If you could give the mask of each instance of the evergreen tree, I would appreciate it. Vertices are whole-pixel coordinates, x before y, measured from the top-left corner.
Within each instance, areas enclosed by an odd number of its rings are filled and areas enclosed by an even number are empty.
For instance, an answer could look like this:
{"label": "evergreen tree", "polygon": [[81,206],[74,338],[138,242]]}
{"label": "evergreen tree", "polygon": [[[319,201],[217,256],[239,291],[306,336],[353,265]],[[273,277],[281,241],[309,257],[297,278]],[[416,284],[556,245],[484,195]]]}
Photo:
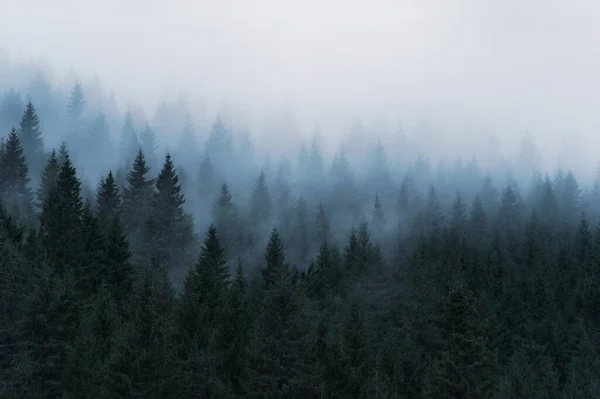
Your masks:
{"label": "evergreen tree", "polygon": [[371,225],[378,234],[382,234],[386,223],[385,213],[382,205],[380,199],[379,195],[376,194],[374,202],[373,210],[371,215],[372,217]]}
{"label": "evergreen tree", "polygon": [[144,269],[134,287],[130,305],[131,319],[118,331],[116,340],[107,363],[109,377],[107,385],[112,397],[127,398],[133,397],[156,398],[171,398],[180,397],[179,392],[183,383],[176,373],[178,363],[174,346],[173,313],[173,302],[174,297],[165,273],[158,270]]}
{"label": "evergreen tree", "polygon": [[353,301],[340,334],[339,346],[340,360],[340,366],[343,376],[343,381],[338,388],[340,393],[346,397],[361,398],[367,398],[367,382],[369,377],[368,360],[367,332],[363,316],[356,301]]}
{"label": "evergreen tree", "polygon": [[461,236],[465,234],[466,230],[467,223],[466,210],[466,206],[460,193],[457,193],[455,201],[451,208],[450,215],[451,216],[450,225],[451,229]]}
{"label": "evergreen tree", "polygon": [[16,130],[13,128],[6,143],[0,167],[0,190],[6,207],[17,216],[20,220],[29,220],[33,215],[33,194],[29,186],[28,168],[19,137]]}
{"label": "evergreen tree", "polygon": [[138,137],[135,129],[133,123],[133,119],[131,113],[127,112],[121,131],[121,136],[119,148],[120,150],[120,159],[125,161],[126,164],[130,164],[134,159],[136,152],[140,149],[140,145]]}
{"label": "evergreen tree", "polygon": [[323,202],[319,202],[315,219],[315,242],[319,245],[327,241],[331,241],[331,229],[329,217],[325,206]]}
{"label": "evergreen tree", "polygon": [[179,307],[179,324],[182,334],[188,339],[199,339],[203,348],[207,346],[210,336],[223,320],[222,309],[222,303],[226,300],[228,287],[228,268],[215,226],[211,225],[208,231],[198,260],[185,279]]}
{"label": "evergreen tree", "polygon": [[268,221],[271,216],[271,210],[272,206],[271,199],[264,172],[261,171],[252,196],[251,203],[251,221],[254,226],[259,226]]}
{"label": "evergreen tree", "polygon": [[29,101],[23,114],[20,123],[18,134],[23,147],[23,153],[32,172],[36,174],[40,173],[43,165],[44,153],[44,144],[40,128],[39,119],[36,110],[31,101]]}
{"label": "evergreen tree", "polygon": [[305,397],[314,395],[316,390],[316,371],[311,366],[308,355],[306,321],[302,313],[302,300],[300,292],[294,282],[294,277],[286,263],[283,253],[283,246],[277,230],[273,230],[266,252],[266,265],[262,272],[260,311],[256,326],[252,333],[252,341],[249,346],[250,354],[248,389],[250,396],[259,397],[269,396],[286,397]]}
{"label": "evergreen tree", "polygon": [[107,178],[102,181],[98,190],[97,199],[97,214],[100,219],[106,221],[120,214],[122,205],[121,201],[121,197],[111,170],[106,177]]}
{"label": "evergreen tree", "polygon": [[229,189],[229,187],[225,182],[222,183],[220,192],[213,208],[213,219],[215,222],[215,226],[221,238],[227,259],[230,259],[232,255],[237,253],[241,249],[238,243],[241,235],[239,231],[241,226],[239,225],[235,205],[232,200],[232,196]]}
{"label": "evergreen tree", "polygon": [[121,221],[118,216],[113,216],[110,222],[109,228],[105,234],[104,245],[104,254],[101,278],[114,299],[117,309],[122,317],[126,317],[128,304],[136,274],[131,261],[132,254],[130,250],[130,246]]}
{"label": "evergreen tree", "polygon": [[82,243],[81,231],[82,227],[82,217],[83,204],[81,196],[81,183],[71,162],[68,153],[62,166],[55,186],[50,192],[45,201],[40,219],[41,229],[41,237],[47,260],[60,274],[72,267],[76,267],[81,259]]}
{"label": "evergreen tree", "polygon": [[483,202],[480,196],[478,195],[474,198],[469,219],[469,229],[472,242],[480,244],[484,238],[487,231],[488,223],[488,218],[483,206]]}
{"label": "evergreen tree", "polygon": [[127,174],[127,186],[123,190],[123,221],[126,233],[130,237],[132,245],[133,252],[139,255],[143,254],[143,249],[141,245],[141,236],[144,225],[151,212],[151,204],[154,187],[154,179],[150,179],[146,176],[150,170],[145,161],[144,154],[140,149],[133,164],[132,170]]}
{"label": "evergreen tree", "polygon": [[41,182],[39,187],[36,192],[37,200],[37,207],[40,211],[43,207],[44,203],[50,192],[55,185],[57,180],[60,169],[56,151],[52,150],[50,157],[46,164],[41,176]]}
{"label": "evergreen tree", "polygon": [[191,246],[194,241],[194,234],[191,216],[184,211],[183,206],[185,199],[181,191],[179,179],[169,154],[166,155],[163,167],[155,183],[156,190],[152,198],[152,205],[151,214],[146,224],[145,237],[146,250],[152,262],[163,265],[172,273],[178,276],[180,281],[184,278],[180,275],[191,262],[192,257]]}

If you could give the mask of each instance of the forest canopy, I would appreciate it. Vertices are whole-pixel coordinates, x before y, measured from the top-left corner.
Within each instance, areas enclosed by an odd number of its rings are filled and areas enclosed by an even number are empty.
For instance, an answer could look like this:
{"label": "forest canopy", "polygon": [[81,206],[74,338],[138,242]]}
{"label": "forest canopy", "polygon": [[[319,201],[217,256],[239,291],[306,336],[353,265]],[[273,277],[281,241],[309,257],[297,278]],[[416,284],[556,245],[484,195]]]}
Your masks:
{"label": "forest canopy", "polygon": [[[194,397],[309,398],[495,398],[598,397],[600,393],[600,320],[600,175],[590,184],[567,169],[543,170],[534,139],[525,133],[517,160],[448,157],[436,163],[401,131],[389,146],[357,122],[333,156],[326,156],[319,131],[295,149],[295,157],[275,153],[264,156],[247,131],[218,114],[207,131],[199,132],[188,109],[179,109],[154,122],[96,101],[77,80],[66,96],[59,95],[42,75],[33,76],[27,90],[7,89],[0,103],[0,392],[2,398],[190,398]],[[171,142],[170,130],[181,132],[179,141]]]}

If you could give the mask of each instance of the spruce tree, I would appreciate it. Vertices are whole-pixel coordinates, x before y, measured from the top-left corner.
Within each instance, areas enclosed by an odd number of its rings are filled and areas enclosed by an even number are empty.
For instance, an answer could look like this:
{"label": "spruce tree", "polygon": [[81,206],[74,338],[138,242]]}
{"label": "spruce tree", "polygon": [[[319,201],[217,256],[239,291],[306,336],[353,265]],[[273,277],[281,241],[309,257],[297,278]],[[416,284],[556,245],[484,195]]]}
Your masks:
{"label": "spruce tree", "polygon": [[121,197],[113,175],[111,170],[101,183],[98,192],[96,201],[97,203],[97,214],[100,220],[107,221],[120,214],[122,205],[121,201]]}
{"label": "spruce tree", "polygon": [[130,297],[135,277],[135,271],[131,261],[132,254],[130,250],[130,246],[121,221],[118,216],[113,216],[104,237],[104,252],[102,273],[101,278],[114,299],[118,310],[122,317],[126,317],[128,301]]}
{"label": "spruce tree", "polygon": [[185,277],[185,268],[189,267],[193,257],[191,245],[194,241],[194,234],[191,216],[184,211],[183,206],[185,199],[179,184],[179,179],[169,154],[167,154],[163,166],[155,184],[156,190],[152,198],[151,214],[146,224],[145,235],[145,243],[148,254],[151,260],[168,268],[174,277],[180,281]]}
{"label": "spruce tree", "polygon": [[331,229],[329,217],[327,210],[323,202],[319,202],[315,219],[315,233],[314,235],[316,243],[320,246],[322,243],[331,241]]}
{"label": "spruce tree", "polygon": [[232,200],[232,196],[227,184],[223,181],[218,197],[213,206],[213,219],[226,254],[227,259],[229,259],[240,250],[239,239],[241,237],[240,226],[238,219],[235,205]]}
{"label": "spruce tree", "polygon": [[484,208],[482,199],[478,194],[474,199],[472,204],[471,209],[469,220],[469,231],[470,237],[472,242],[476,244],[480,244],[484,239],[487,233],[488,223],[488,218]]}
{"label": "spruce tree", "polygon": [[121,131],[121,137],[119,146],[120,152],[120,159],[125,161],[125,164],[130,164],[134,159],[136,152],[140,149],[140,145],[138,137],[135,129],[133,123],[133,119],[131,113],[127,112]]}
{"label": "spruce tree", "polygon": [[185,279],[179,307],[179,324],[182,334],[189,339],[195,338],[200,340],[204,348],[208,343],[208,339],[223,320],[223,305],[227,296],[229,273],[223,250],[215,226],[211,225],[206,235],[199,258],[194,267],[189,272]]}
{"label": "spruce tree", "polygon": [[6,143],[4,153],[0,167],[0,191],[4,200],[5,206],[21,220],[29,220],[33,215],[33,194],[29,185],[30,180],[28,174],[28,168],[21,143],[16,130],[13,128]]}
{"label": "spruce tree", "polygon": [[38,174],[40,172],[43,165],[44,151],[44,144],[41,131],[40,130],[39,119],[36,110],[31,101],[30,100],[27,104],[22,116],[18,133],[23,147],[23,151],[26,159],[32,172]]}
{"label": "spruce tree", "polygon": [[252,195],[250,216],[252,224],[257,227],[268,221],[271,216],[272,208],[271,199],[264,172],[261,171]]}
{"label": "spruce tree", "polygon": [[379,195],[376,194],[373,207],[373,210],[371,214],[372,219],[371,224],[374,230],[378,234],[382,234],[386,223],[386,220],[384,210]]}
{"label": "spruce tree", "polygon": [[51,190],[45,201],[40,219],[42,240],[47,259],[56,269],[60,274],[72,267],[76,267],[81,259],[82,249],[82,217],[83,204],[81,196],[81,182],[77,177],[75,169],[71,162],[68,153],[63,163],[55,186]]}
{"label": "spruce tree", "polygon": [[462,196],[457,191],[456,197],[451,209],[450,214],[450,227],[457,235],[462,236],[466,233],[467,221],[466,211],[467,209]]}
{"label": "spruce tree", "polygon": [[55,185],[59,175],[60,168],[56,151],[53,149],[50,155],[50,157],[45,166],[41,176],[41,181],[36,193],[37,201],[37,207],[40,212],[43,207],[44,203],[50,192]]}
{"label": "spruce tree", "polygon": [[273,230],[265,255],[266,265],[262,270],[261,299],[258,320],[252,334],[252,341],[249,346],[249,379],[248,388],[250,396],[305,397],[314,395],[317,390],[316,371],[310,364],[307,328],[307,321],[303,314],[303,302],[301,292],[295,282],[294,274],[287,265],[283,253],[283,245],[276,230]]}
{"label": "spruce tree", "polygon": [[237,265],[235,275],[233,280],[229,287],[225,304],[225,314],[220,331],[219,340],[223,347],[221,350],[221,368],[220,373],[223,381],[227,382],[235,394],[242,395],[245,391],[245,383],[248,371],[246,368],[247,356],[247,348],[250,338],[250,325],[251,319],[249,314],[248,299],[248,286],[243,267],[243,263],[240,260]]}
{"label": "spruce tree", "polygon": [[179,397],[180,386],[183,382],[177,376],[178,363],[175,348],[173,317],[174,294],[164,271],[148,268],[142,271],[133,288],[130,303],[130,319],[118,332],[115,344],[107,362],[109,376],[107,385],[112,397],[172,398]]}
{"label": "spruce tree", "polygon": [[127,174],[127,185],[123,190],[123,220],[125,231],[131,240],[133,252],[139,255],[143,253],[143,249],[141,245],[141,235],[147,219],[151,213],[151,207],[154,184],[154,179],[149,179],[147,175],[150,170],[145,161],[144,154],[140,149],[133,164],[132,170]]}

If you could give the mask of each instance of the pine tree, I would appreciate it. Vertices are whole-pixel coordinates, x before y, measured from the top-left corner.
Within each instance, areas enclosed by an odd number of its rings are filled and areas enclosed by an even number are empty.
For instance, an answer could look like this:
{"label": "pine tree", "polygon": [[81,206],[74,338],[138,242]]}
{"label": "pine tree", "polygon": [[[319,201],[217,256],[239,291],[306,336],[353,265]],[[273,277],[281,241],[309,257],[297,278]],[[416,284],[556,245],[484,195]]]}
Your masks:
{"label": "pine tree", "polygon": [[386,223],[385,213],[382,205],[380,199],[379,195],[376,194],[374,202],[373,210],[371,216],[372,218],[371,225],[378,235],[382,233]]}
{"label": "pine tree", "polygon": [[120,214],[122,208],[121,197],[111,170],[106,177],[107,178],[102,181],[98,190],[97,199],[97,214],[100,220],[107,221]]}
{"label": "pine tree", "polygon": [[79,312],[78,304],[73,295],[75,291],[70,277],[66,276],[62,278],[47,267],[44,267],[35,271],[30,278],[34,281],[30,293],[19,306],[18,339],[18,355],[14,360],[13,366],[15,371],[15,397],[31,398],[36,397],[62,397],[64,390],[64,374],[67,369],[67,361],[71,344],[77,333],[78,316]]}
{"label": "pine tree", "polygon": [[79,122],[83,115],[84,110],[86,101],[81,82],[77,80],[74,85],[69,98],[67,106],[67,118],[69,118],[70,122]]}
{"label": "pine tree", "polygon": [[266,181],[265,173],[261,170],[259,177],[252,195],[251,204],[251,221],[254,226],[259,226],[268,221],[271,216],[272,205],[268,187]]}
{"label": "pine tree", "polygon": [[294,220],[292,232],[292,242],[294,242],[294,251],[295,259],[303,269],[306,267],[310,250],[309,232],[310,228],[309,226],[308,205],[306,201],[303,197],[300,197],[297,202],[294,216]]}
{"label": "pine tree", "polygon": [[33,194],[29,186],[28,168],[19,137],[16,130],[13,128],[6,143],[4,153],[0,167],[0,188],[6,207],[17,216],[20,220],[29,220],[33,215]]}
{"label": "pine tree", "polygon": [[226,254],[226,258],[229,259],[241,249],[238,243],[241,235],[239,231],[240,227],[238,222],[236,208],[232,200],[232,196],[228,186],[224,181],[217,199],[213,207],[213,220],[215,221],[215,225],[220,237]]}
{"label": "pine tree", "polygon": [[207,153],[203,158],[198,175],[196,181],[196,185],[198,189],[198,194],[199,198],[203,200],[207,200],[212,195],[215,188],[215,171],[212,162]]}
{"label": "pine tree", "polygon": [[247,377],[248,370],[246,369],[247,355],[247,348],[250,338],[250,322],[248,302],[248,288],[242,262],[240,261],[237,266],[234,278],[227,293],[227,299],[225,303],[225,316],[220,331],[219,339],[223,344],[221,359],[222,378],[232,389],[234,393],[240,395],[244,393],[245,389],[244,385]]}
{"label": "pine tree", "polygon": [[36,110],[31,101],[29,101],[23,114],[20,123],[18,134],[23,147],[23,151],[26,159],[32,172],[36,174],[40,173],[43,164],[44,154],[44,144],[41,131],[40,130],[39,119]]}
{"label": "pine tree", "polygon": [[126,316],[127,307],[132,290],[135,277],[135,272],[131,260],[132,255],[128,239],[126,235],[121,221],[118,216],[113,216],[110,222],[109,228],[105,234],[104,245],[104,252],[102,272],[101,278],[114,299],[117,309],[122,317]]}
{"label": "pine tree", "polygon": [[66,142],[62,141],[58,151],[58,160],[59,166],[63,164],[69,154],[67,147]]}
{"label": "pine tree", "polygon": [[344,377],[343,382],[339,387],[337,391],[345,397],[362,398],[367,398],[367,381],[369,376],[368,363],[368,356],[367,333],[364,318],[357,302],[353,301],[351,305],[342,329],[340,333],[339,348],[339,365]]}
{"label": "pine tree", "polygon": [[125,161],[126,164],[130,164],[134,159],[136,152],[140,150],[140,145],[136,131],[133,124],[133,119],[131,113],[127,112],[121,131],[121,139],[119,147],[121,154],[120,159]]}
{"label": "pine tree", "polygon": [[463,236],[466,232],[467,223],[466,210],[466,205],[463,200],[462,196],[457,192],[455,201],[452,206],[450,213],[451,218],[450,222],[450,226],[453,231],[460,236]]}
{"label": "pine tree", "polygon": [[43,207],[44,203],[50,192],[55,185],[57,180],[60,169],[56,151],[53,149],[42,173],[40,186],[38,188],[36,193],[37,199],[37,207],[40,212]]}
{"label": "pine tree", "polygon": [[126,233],[131,239],[132,249],[134,253],[141,255],[143,251],[141,240],[142,231],[147,219],[151,213],[151,205],[154,186],[154,179],[149,179],[147,175],[150,169],[146,164],[143,151],[139,150],[133,165],[132,169],[127,176],[127,186],[123,190],[123,221]]}
{"label": "pine tree", "polygon": [[308,397],[314,395],[317,385],[314,379],[316,372],[309,363],[307,339],[307,322],[302,313],[303,306],[300,292],[294,281],[294,277],[286,263],[283,254],[283,245],[276,230],[273,230],[265,255],[266,265],[262,270],[261,298],[259,316],[252,334],[252,341],[249,346],[250,355],[248,368],[249,374],[248,388],[250,396],[262,397],[266,395],[280,397]]}
{"label": "pine tree", "polygon": [[453,283],[449,292],[443,303],[443,313],[441,324],[444,340],[444,347],[441,359],[441,376],[438,397],[460,398],[471,397],[485,397],[490,387],[490,354],[486,345],[484,325],[480,320],[476,301],[473,295],[464,282],[458,280]]}
{"label": "pine tree", "polygon": [[318,206],[317,211],[315,218],[315,232],[314,236],[315,238],[315,242],[319,245],[325,242],[331,241],[331,228],[328,214],[325,206],[323,202],[321,201]]}
{"label": "pine tree", "polygon": [[483,206],[483,202],[480,196],[478,195],[474,198],[469,219],[469,229],[471,240],[476,244],[480,244],[483,240],[487,232],[488,222],[488,218]]}
{"label": "pine tree", "polygon": [[145,129],[140,133],[140,141],[141,149],[145,155],[148,164],[151,168],[155,168],[159,166],[158,162],[157,153],[156,136],[150,125],[147,125]]}
{"label": "pine tree", "polygon": [[71,162],[70,158],[67,154],[61,169],[55,186],[46,198],[40,219],[41,229],[41,237],[48,261],[60,274],[72,267],[76,267],[81,259],[82,243],[81,231],[82,227],[81,219],[83,206],[81,195],[81,183]]}
{"label": "pine tree", "polygon": [[261,269],[262,283],[262,288],[265,290],[269,289],[277,280],[282,278],[282,275],[288,273],[288,266],[285,259],[283,244],[278,231],[275,227],[271,233],[265,256],[265,267]]}
{"label": "pine tree", "polygon": [[199,339],[203,348],[207,346],[209,338],[223,320],[222,309],[227,295],[229,274],[227,265],[215,226],[211,225],[206,235],[199,259],[185,278],[183,290],[180,300],[179,313],[179,324],[182,334],[188,339]]}
{"label": "pine tree", "polygon": [[162,398],[181,397],[178,393],[183,382],[177,376],[178,363],[174,346],[173,312],[174,295],[165,272],[148,268],[142,272],[133,289],[130,305],[131,318],[118,332],[115,345],[107,362],[109,377],[107,385],[112,397],[127,397]]}
{"label": "pine tree", "polygon": [[194,234],[191,216],[184,211],[183,206],[185,199],[179,184],[179,179],[169,154],[167,154],[163,166],[155,184],[156,190],[152,198],[152,208],[150,217],[146,222],[145,239],[146,250],[152,261],[162,265],[172,273],[176,273],[180,282],[185,275],[180,275],[191,262],[192,258],[191,247],[194,241]]}

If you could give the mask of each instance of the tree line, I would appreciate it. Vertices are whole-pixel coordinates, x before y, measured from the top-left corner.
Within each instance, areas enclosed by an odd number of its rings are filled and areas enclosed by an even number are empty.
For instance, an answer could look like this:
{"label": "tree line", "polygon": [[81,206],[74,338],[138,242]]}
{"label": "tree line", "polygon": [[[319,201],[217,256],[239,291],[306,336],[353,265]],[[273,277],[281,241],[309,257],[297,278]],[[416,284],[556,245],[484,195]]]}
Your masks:
{"label": "tree line", "polygon": [[[233,174],[223,159],[229,138],[219,121],[209,139],[221,151],[209,152],[187,169],[177,167],[168,152],[155,172],[140,145],[132,156],[124,152],[122,162],[130,164],[105,174],[95,189],[85,189],[67,144],[46,153],[36,108],[30,101],[0,147],[0,396],[10,398],[242,398],[422,398],[595,397],[599,395],[600,224],[596,223],[599,185],[583,190],[572,173],[558,170],[554,176],[535,174],[527,185],[512,178],[498,190],[493,176],[481,172],[475,162],[435,174],[422,157],[402,173],[399,186],[386,164],[385,148],[378,143],[365,179],[358,179],[343,151],[334,158],[327,178],[317,144],[300,152],[305,174],[294,180],[286,162],[280,162],[275,172],[265,165],[237,196],[224,178]],[[190,209],[209,215],[203,226]],[[191,166],[197,169],[198,181],[191,185]]]}

